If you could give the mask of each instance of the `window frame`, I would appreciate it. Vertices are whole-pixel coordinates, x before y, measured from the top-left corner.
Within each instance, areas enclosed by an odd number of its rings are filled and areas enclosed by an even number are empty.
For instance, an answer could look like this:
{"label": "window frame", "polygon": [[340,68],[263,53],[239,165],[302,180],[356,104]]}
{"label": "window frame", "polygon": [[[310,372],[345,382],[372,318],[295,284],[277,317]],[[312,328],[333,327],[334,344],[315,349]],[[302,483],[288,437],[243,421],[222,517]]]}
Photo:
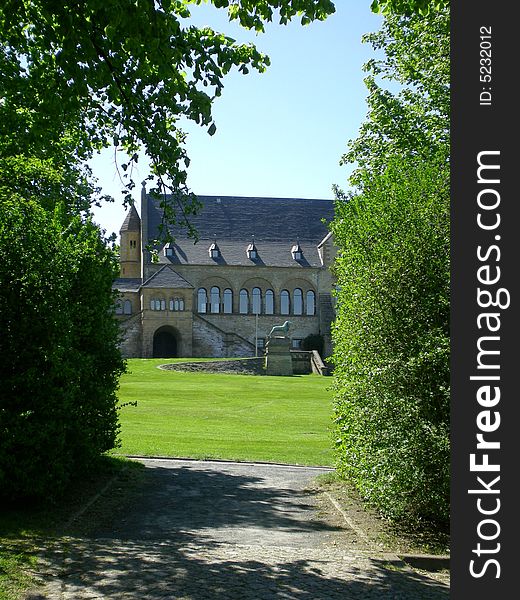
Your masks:
{"label": "window frame", "polygon": [[209,302],[210,314],[218,314],[221,312],[220,293],[220,288],[217,286],[211,286],[210,291]]}
{"label": "window frame", "polygon": [[[270,289],[266,289],[264,296],[264,314],[269,315],[275,315],[275,297],[274,290]],[[268,304],[268,298],[270,302],[270,307]]]}
{"label": "window frame", "polygon": [[223,290],[222,299],[223,299],[222,306],[223,310],[222,311],[223,314],[233,314],[233,290],[230,288],[226,288]]}
{"label": "window frame", "polygon": [[[207,289],[203,287],[199,287],[197,291],[197,314],[208,314],[208,298]],[[203,293],[203,301],[201,304],[201,293]]]}
{"label": "window frame", "polygon": [[[305,315],[308,316],[315,316],[316,314],[316,293],[312,290],[308,290],[305,295]],[[312,306],[312,310],[310,313],[309,308],[311,306]],[[312,298],[312,304],[310,301],[309,303],[309,298]]]}
{"label": "window frame", "polygon": [[[291,299],[290,295],[289,290],[286,289],[282,289],[280,293],[280,315],[290,315],[291,307]],[[285,304],[284,300],[286,300],[287,308],[288,309],[284,310],[284,304]]]}
{"label": "window frame", "polygon": [[294,288],[293,293],[292,314],[296,316],[302,316],[304,313],[303,290],[300,288]]}
{"label": "window frame", "polygon": [[262,313],[262,289],[256,286],[252,288],[251,295],[251,311],[254,315]]}
{"label": "window frame", "polygon": [[[249,314],[250,303],[249,300],[249,293],[247,289],[243,288],[242,288],[239,293],[239,314]],[[244,301],[245,303],[245,310],[243,310],[244,308]]]}

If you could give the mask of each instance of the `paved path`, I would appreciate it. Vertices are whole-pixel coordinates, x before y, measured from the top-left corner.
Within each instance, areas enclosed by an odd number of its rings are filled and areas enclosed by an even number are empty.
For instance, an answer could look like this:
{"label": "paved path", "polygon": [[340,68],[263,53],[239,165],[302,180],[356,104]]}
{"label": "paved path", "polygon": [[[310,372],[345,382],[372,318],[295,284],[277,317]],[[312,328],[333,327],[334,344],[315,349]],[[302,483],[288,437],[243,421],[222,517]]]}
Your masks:
{"label": "paved path", "polygon": [[124,600],[268,600],[273,599],[338,600],[434,600],[449,598],[448,588],[433,580],[414,573],[395,557],[372,552],[349,549],[348,541],[354,533],[346,527],[334,527],[321,521],[315,505],[313,493],[304,488],[323,470],[297,467],[169,460],[144,460],[146,467],[146,486],[134,505],[110,529],[99,531],[88,538],[70,538],[68,544],[48,553],[46,585],[39,594],[31,597],[53,600],[119,599]]}

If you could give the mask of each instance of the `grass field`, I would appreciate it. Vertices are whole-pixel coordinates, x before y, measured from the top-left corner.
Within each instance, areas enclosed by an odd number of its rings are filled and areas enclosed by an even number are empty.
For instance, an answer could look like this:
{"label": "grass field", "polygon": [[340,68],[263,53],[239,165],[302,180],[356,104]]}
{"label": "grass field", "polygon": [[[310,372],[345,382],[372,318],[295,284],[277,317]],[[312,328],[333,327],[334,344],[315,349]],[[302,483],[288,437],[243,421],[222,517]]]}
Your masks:
{"label": "grass field", "polygon": [[313,375],[286,377],[277,377],[177,372],[157,369],[157,365],[173,361],[169,359],[132,359],[128,361],[128,372],[121,379],[119,396],[122,403],[137,401],[137,406],[124,406],[121,411],[121,434],[122,446],[116,452],[126,454],[259,461],[312,465],[332,465],[332,456],[329,432],[331,409],[330,378]]}

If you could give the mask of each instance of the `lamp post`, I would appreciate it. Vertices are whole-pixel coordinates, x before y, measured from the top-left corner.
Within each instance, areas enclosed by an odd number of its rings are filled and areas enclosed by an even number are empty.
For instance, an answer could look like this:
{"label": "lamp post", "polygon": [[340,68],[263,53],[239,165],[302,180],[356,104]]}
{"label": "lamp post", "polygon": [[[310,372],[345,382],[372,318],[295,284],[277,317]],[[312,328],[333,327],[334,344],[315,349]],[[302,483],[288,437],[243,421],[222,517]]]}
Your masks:
{"label": "lamp post", "polygon": [[258,357],[258,312],[256,312],[255,315],[255,357]]}

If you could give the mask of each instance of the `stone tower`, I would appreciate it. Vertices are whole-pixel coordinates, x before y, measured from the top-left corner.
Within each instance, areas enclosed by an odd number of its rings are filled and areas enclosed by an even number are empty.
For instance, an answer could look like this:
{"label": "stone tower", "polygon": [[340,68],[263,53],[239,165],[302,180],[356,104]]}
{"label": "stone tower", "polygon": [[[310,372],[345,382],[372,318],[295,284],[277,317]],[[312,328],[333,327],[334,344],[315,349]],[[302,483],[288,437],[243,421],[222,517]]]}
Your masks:
{"label": "stone tower", "polygon": [[141,220],[134,205],[132,205],[120,229],[120,256],[121,278],[141,278]]}

